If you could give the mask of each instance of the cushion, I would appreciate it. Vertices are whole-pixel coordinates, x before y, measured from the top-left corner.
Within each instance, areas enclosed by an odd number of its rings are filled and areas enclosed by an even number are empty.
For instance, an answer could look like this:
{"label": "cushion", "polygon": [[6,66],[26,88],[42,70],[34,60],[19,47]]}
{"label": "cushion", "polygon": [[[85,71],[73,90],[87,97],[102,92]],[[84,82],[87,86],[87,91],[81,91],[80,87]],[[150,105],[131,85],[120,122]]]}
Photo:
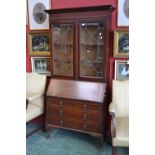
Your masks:
{"label": "cushion", "polygon": [[27,92],[26,95],[26,99],[29,101],[34,100],[41,97],[42,95],[43,97],[43,95],[39,93]]}
{"label": "cushion", "polygon": [[120,117],[128,117],[129,115],[129,82],[128,80],[122,81],[113,80],[112,96],[112,100],[115,104],[116,102],[116,109],[115,113],[116,111],[115,115],[117,118]]}
{"label": "cushion", "polygon": [[41,96],[43,95],[45,91],[46,79],[46,75],[42,75],[37,73],[32,72],[30,73],[26,73],[26,94],[29,94],[33,93],[40,94]]}
{"label": "cushion", "polygon": [[26,112],[26,122],[27,122],[41,115],[41,113],[42,115],[44,111],[43,108],[41,108],[37,106],[32,104],[28,104],[28,106]]}
{"label": "cushion", "polygon": [[129,119],[127,118],[117,118],[116,121],[116,137],[112,139],[113,146],[121,146],[128,147],[129,145]]}
{"label": "cushion", "polygon": [[44,97],[40,97],[40,98],[33,100],[29,101],[29,104],[33,104],[33,105],[37,106],[42,109],[44,108]]}

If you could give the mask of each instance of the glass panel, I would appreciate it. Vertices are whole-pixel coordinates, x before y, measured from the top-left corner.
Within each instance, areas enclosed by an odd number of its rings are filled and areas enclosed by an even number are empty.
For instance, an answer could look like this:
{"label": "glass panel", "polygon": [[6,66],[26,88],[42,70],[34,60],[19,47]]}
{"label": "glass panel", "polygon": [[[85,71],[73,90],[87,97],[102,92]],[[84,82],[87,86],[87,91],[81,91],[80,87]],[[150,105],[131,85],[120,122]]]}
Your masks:
{"label": "glass panel", "polygon": [[102,23],[97,22],[95,23],[81,23],[80,26],[80,76],[83,77],[88,77],[103,78],[103,59],[104,41],[104,36],[103,31],[104,33],[104,27]]}
{"label": "glass panel", "polygon": [[53,24],[52,27],[52,43],[53,61],[53,74],[56,75],[69,76],[73,76],[73,25],[71,24]]}

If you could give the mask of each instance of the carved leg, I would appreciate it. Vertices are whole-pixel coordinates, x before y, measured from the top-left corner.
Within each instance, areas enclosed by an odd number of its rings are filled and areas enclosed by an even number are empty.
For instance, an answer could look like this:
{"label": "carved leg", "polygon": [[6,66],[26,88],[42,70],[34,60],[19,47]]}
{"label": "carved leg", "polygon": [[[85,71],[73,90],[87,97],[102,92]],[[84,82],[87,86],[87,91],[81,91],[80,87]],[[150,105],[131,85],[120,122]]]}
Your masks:
{"label": "carved leg", "polygon": [[51,139],[50,132],[51,131],[47,131],[47,137],[46,137],[48,140]]}
{"label": "carved leg", "polygon": [[112,155],[116,155],[116,147],[112,146]]}
{"label": "carved leg", "polygon": [[46,134],[46,138],[49,139],[50,139],[50,131],[49,127],[48,127],[45,125],[43,130]]}

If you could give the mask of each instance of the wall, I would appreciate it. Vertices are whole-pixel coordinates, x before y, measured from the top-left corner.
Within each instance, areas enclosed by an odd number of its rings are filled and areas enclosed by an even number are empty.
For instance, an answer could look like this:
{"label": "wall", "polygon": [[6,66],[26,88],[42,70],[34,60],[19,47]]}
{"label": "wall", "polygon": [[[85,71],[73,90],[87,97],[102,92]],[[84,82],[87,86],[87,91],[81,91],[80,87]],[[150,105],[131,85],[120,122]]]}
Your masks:
{"label": "wall", "polygon": [[[71,0],[51,0],[51,8],[54,9],[64,8],[79,7],[90,6],[107,5],[112,5],[115,9],[112,14],[112,30],[116,29],[117,28],[116,24],[117,26],[117,0],[77,0],[79,1]],[[110,59],[110,81],[109,85],[111,89],[111,82],[113,78],[114,74],[114,62],[116,59],[112,57],[112,51],[110,51],[111,58]],[[31,59],[29,55],[28,46],[26,43],[26,70],[27,72],[31,72]],[[29,26],[26,27],[26,33],[27,31],[26,35],[27,37],[27,35],[30,30],[29,31]]]}

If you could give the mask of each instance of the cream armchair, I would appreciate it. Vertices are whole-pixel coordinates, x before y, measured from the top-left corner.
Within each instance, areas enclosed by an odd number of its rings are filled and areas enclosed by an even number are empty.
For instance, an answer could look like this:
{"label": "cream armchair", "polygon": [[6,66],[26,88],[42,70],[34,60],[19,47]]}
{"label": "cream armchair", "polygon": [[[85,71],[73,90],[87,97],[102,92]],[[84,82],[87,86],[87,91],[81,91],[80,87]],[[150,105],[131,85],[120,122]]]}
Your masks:
{"label": "cream armchair", "polygon": [[112,117],[111,124],[112,146],[112,155],[115,155],[116,153],[116,147],[129,147],[129,81],[119,81],[113,80],[112,87],[112,102],[109,107],[109,111]]}
{"label": "cream armchair", "polygon": [[44,98],[46,82],[46,75],[42,75],[37,73],[32,72],[30,73],[26,73],[26,100],[27,104],[26,111],[26,122],[28,122],[37,117],[43,114],[44,112]]}

